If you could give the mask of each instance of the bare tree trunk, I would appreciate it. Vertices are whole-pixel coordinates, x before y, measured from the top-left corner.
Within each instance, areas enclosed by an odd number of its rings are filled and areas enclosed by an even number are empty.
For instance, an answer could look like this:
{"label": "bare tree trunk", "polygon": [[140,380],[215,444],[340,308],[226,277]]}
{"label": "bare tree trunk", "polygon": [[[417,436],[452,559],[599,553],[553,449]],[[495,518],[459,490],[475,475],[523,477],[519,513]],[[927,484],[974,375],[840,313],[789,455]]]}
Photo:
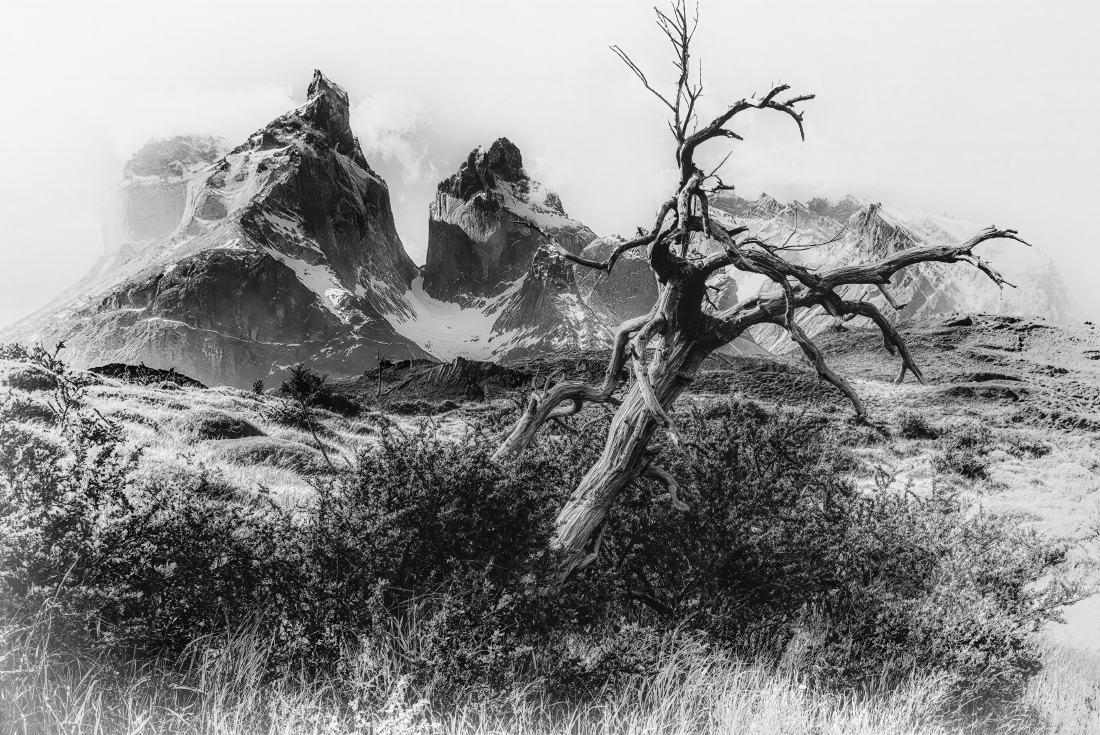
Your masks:
{"label": "bare tree trunk", "polygon": [[[563,576],[568,576],[594,562],[598,556],[600,540],[611,508],[621,491],[645,472],[657,452],[649,442],[660,425],[643,394],[641,381],[634,381],[613,418],[601,456],[585,475],[558,516],[554,546],[567,554]],[[673,347],[664,355],[659,344],[656,351],[664,358],[659,362],[655,359],[648,371],[649,382],[659,403],[667,411],[696,373],[708,351],[699,349],[698,340],[673,338]]]}

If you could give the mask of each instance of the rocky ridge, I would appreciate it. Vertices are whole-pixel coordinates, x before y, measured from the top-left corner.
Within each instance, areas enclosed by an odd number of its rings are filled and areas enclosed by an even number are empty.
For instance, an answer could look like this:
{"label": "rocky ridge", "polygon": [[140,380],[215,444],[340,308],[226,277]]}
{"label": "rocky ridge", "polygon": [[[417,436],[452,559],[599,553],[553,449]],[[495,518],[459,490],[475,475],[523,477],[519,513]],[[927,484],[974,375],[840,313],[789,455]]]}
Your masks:
{"label": "rocky ridge", "polygon": [[562,349],[596,349],[610,344],[612,324],[591,308],[580,293],[573,266],[563,258],[559,249],[576,254],[597,237],[590,229],[567,215],[558,196],[526,173],[519,149],[506,138],[497,139],[488,149],[476,148],[454,175],[439,183],[435,201],[430,205],[427,262],[408,296],[416,315],[410,319],[396,314],[390,319],[395,329],[443,360],[459,356],[486,359],[514,358]]}
{"label": "rocky ridge", "polygon": [[[834,203],[821,198],[784,204],[764,194],[752,202],[728,193],[712,198],[712,213],[726,226],[748,226],[748,234],[786,248],[783,257],[814,270],[881,259],[899,251],[923,245],[960,243],[982,230],[984,225],[952,217],[874,204],[850,196]],[[871,301],[894,321],[901,322],[960,312],[1046,319],[1055,324],[1077,324],[1083,319],[1049,256],[1037,249],[1014,241],[1000,240],[982,244],[974,251],[1016,287],[1000,288],[982,272],[968,264],[921,263],[896,274],[887,291],[902,308],[896,311],[878,288],[869,285],[848,287],[843,294],[846,298]],[[729,268],[724,275],[736,282],[739,300],[778,291],[767,277]],[[790,349],[791,343],[778,327],[764,326],[752,331],[757,342],[772,350]],[[818,334],[838,322],[816,307],[799,315],[803,327],[809,334]],[[711,252],[702,243],[699,252]]]}
{"label": "rocky ridge", "polygon": [[[427,264],[419,270],[405,253],[394,225],[387,185],[366,161],[350,126],[349,100],[345,91],[316,71],[305,104],[271,122],[234,149],[210,136],[184,136],[147,143],[126,165],[123,182],[108,193],[103,209],[104,255],[85,278],[43,310],[0,333],[0,341],[66,343],[68,359],[79,368],[111,362],[175,368],[208,384],[249,385],[255,378],[274,378],[290,365],[304,361],[337,377],[355,377],[384,360],[521,360],[544,354],[606,349],[619,322],[648,312],[657,297],[657,284],[641,249],[622,255],[611,274],[573,266],[562,252],[602,261],[621,238],[601,237],[567,214],[558,195],[530,176],[518,148],[505,137],[471,152],[456,173],[440,182],[430,207]],[[786,248],[785,257],[813,269],[873,260],[917,245],[960,242],[981,228],[973,222],[848,199],[782,203],[764,194],[752,201],[724,193],[713,198],[711,212],[724,226],[747,226],[750,234]],[[921,264],[898,275],[889,291],[905,307],[896,312],[876,288],[853,285],[843,295],[871,301],[899,323],[956,312],[1010,315],[1070,324],[1082,319],[1050,259],[1038,250],[999,240],[979,247],[978,253],[1018,288],[1002,290],[968,264]],[[716,310],[776,289],[770,279],[730,268],[714,277]],[[765,325],[725,349],[726,354],[757,355],[791,348],[782,329]],[[806,332],[820,335],[836,327],[836,320],[816,309],[799,316]],[[714,243],[698,242],[693,253],[707,255]]]}

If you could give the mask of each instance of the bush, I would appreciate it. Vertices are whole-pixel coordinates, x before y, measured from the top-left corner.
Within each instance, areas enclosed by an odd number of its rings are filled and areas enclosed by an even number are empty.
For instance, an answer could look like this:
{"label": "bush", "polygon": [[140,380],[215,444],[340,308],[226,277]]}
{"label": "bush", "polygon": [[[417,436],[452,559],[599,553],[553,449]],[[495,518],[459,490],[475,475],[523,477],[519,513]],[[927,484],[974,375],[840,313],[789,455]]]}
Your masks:
{"label": "bush", "polygon": [[31,361],[31,353],[29,349],[20,343],[0,343],[0,360],[7,360],[20,362]]}
{"label": "bush", "polygon": [[54,411],[49,404],[39,397],[26,394],[9,392],[7,396],[0,398],[0,424],[10,421],[21,422],[35,422],[45,424],[54,424],[57,418]]}
{"label": "bush", "polygon": [[348,417],[358,416],[362,408],[353,398],[338,390],[328,379],[328,375],[320,374],[305,365],[300,364],[291,368],[287,380],[282,382],[279,392],[291,400],[291,405],[284,409],[284,422],[304,425],[309,419],[309,409],[320,408]]}
{"label": "bush", "polygon": [[976,424],[967,423],[951,429],[944,439],[944,453],[934,459],[934,466],[942,472],[951,473],[970,480],[987,479],[989,462],[984,457],[992,449],[992,432],[986,427]]}
{"label": "bush", "polygon": [[490,461],[486,447],[471,436],[457,442],[444,442],[425,433],[410,438],[389,432],[377,452],[361,455],[354,471],[323,491],[304,533],[303,553],[312,576],[304,590],[318,596],[306,603],[311,612],[298,631],[298,640],[329,658],[348,638],[387,625],[394,615],[417,615],[421,648],[409,662],[410,673],[421,687],[432,687],[441,698],[472,690],[497,691],[528,684],[542,674],[552,689],[574,677],[575,661],[561,651],[560,642],[578,621],[592,621],[591,599],[556,585],[558,567],[548,547],[556,511],[565,495],[568,475],[551,452],[536,452],[520,461],[501,466]]}
{"label": "bush", "polygon": [[631,487],[613,514],[606,542],[607,566],[620,570],[616,582],[624,597],[645,605],[675,625],[686,622],[732,643],[750,636],[775,636],[780,647],[791,632],[788,622],[803,606],[839,586],[844,569],[835,563],[843,554],[852,490],[842,474],[849,461],[847,454],[824,443],[824,423],[793,414],[770,415],[752,403],[733,403],[695,414],[688,430],[693,438],[692,451],[668,468],[681,484],[680,498],[690,506],[686,512],[675,511],[666,495],[647,482]]}
{"label": "bush", "polygon": [[1019,433],[1007,435],[1003,442],[1003,447],[1006,452],[1015,457],[1019,458],[1038,459],[1051,453],[1052,449],[1050,445],[1038,440]]}
{"label": "bush", "polygon": [[[973,513],[953,497],[940,493],[923,501],[908,495],[863,496],[845,479],[850,460],[831,441],[831,427],[812,417],[788,413],[768,414],[750,404],[733,404],[695,415],[690,430],[693,450],[671,466],[689,511],[677,512],[664,494],[640,485],[628,489],[604,542],[606,558],[593,574],[607,576],[623,598],[645,607],[650,619],[664,629],[696,628],[731,646],[796,661],[821,684],[845,689],[895,685],[916,672],[937,673],[953,681],[952,704],[962,711],[1004,712],[1037,667],[1038,653],[1032,633],[1054,617],[1070,595],[1056,584],[1036,592],[1037,583],[1061,567],[1066,550],[996,517]],[[962,452],[987,446],[989,433],[971,428],[954,435]]]}
{"label": "bush", "polygon": [[238,439],[230,439],[219,442],[212,455],[213,458],[239,465],[246,466],[262,464],[307,474],[323,471],[323,458],[320,452],[310,447],[290,441],[273,439],[269,437],[249,437]]}
{"label": "bush", "polygon": [[937,439],[941,434],[940,430],[929,423],[921,414],[908,411],[904,411],[899,414],[898,421],[898,427],[899,435],[906,439]]}
{"label": "bush", "polygon": [[0,383],[9,387],[28,392],[55,390],[58,386],[58,379],[56,375],[42,367],[32,364],[21,364],[5,368],[0,376]]}
{"label": "bush", "polygon": [[173,421],[173,427],[185,440],[193,442],[205,440],[227,440],[263,436],[263,432],[246,419],[213,409],[199,409],[188,411]]}

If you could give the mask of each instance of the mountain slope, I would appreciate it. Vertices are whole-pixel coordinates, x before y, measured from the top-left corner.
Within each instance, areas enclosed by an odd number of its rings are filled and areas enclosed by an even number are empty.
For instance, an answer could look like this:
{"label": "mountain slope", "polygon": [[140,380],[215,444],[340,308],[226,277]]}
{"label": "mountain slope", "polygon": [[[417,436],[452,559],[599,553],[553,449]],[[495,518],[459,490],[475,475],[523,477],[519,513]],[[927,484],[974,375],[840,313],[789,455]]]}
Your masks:
{"label": "mountain slope", "polygon": [[[807,205],[797,202],[782,204],[764,194],[753,202],[725,193],[711,201],[715,217],[727,226],[748,226],[748,234],[787,248],[782,255],[790,260],[814,270],[876,260],[905,249],[923,245],[962,242],[983,228],[977,223],[941,215],[872,204],[850,197],[835,203],[816,198]],[[888,289],[895,302],[905,307],[895,312],[884,294],[873,286],[851,286],[844,290],[845,298],[869,300],[896,322],[959,312],[1046,319],[1056,324],[1077,324],[1083,319],[1049,257],[1037,249],[1012,241],[1000,240],[982,244],[974,251],[1017,288],[1000,288],[974,267],[967,264],[921,263],[897,274]],[[739,300],[778,290],[766,277],[729,268],[726,275],[736,281]],[[756,340],[771,349],[786,349],[791,343],[778,327],[767,326],[754,329]],[[818,308],[799,315],[803,327],[811,334],[819,333],[837,321]]]}
{"label": "mountain slope", "polygon": [[[348,96],[316,71],[305,104],[271,123],[224,156],[191,172],[176,173],[177,158],[137,155],[128,168],[155,179],[186,178],[186,200],[177,223],[166,234],[151,240],[137,235],[149,232],[129,218],[139,207],[121,208],[117,247],[102,258],[84,279],[46,308],[1,333],[0,340],[51,343],[65,340],[68,358],[78,367],[117,361],[175,368],[204,382],[240,385],[278,374],[288,366],[304,360],[337,375],[355,375],[376,364],[377,356],[401,358],[425,356],[418,346],[394,332],[384,314],[412,315],[405,294],[417,270],[402,248],[395,228],[386,184],[368,165],[350,128]],[[163,216],[155,227],[168,230]]]}
{"label": "mountain slope", "polygon": [[564,349],[592,349],[610,344],[609,325],[581,297],[572,265],[564,260],[547,236],[569,252],[578,253],[596,237],[592,231],[566,214],[557,195],[529,176],[523,166],[521,152],[506,138],[500,138],[487,149],[476,148],[455,174],[439,184],[435,201],[430,205],[428,253],[422,279],[414,283],[407,296],[416,314],[411,318],[395,313],[389,319],[397,331],[444,360],[457,356],[485,359],[511,358]]}

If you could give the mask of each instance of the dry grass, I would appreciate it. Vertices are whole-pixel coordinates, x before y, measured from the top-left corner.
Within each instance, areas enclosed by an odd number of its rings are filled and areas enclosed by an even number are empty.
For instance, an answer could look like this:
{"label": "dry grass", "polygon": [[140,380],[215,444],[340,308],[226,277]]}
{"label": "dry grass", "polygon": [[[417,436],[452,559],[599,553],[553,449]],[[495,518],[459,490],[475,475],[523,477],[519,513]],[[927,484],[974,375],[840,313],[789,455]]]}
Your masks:
{"label": "dry grass", "polygon": [[934,681],[914,681],[900,691],[880,697],[837,697],[811,691],[794,674],[733,662],[689,640],[667,654],[657,675],[606,694],[601,703],[584,706],[549,701],[535,692],[513,692],[450,711],[433,711],[424,692],[411,692],[401,674],[401,650],[416,642],[398,639],[368,642],[346,658],[343,678],[307,681],[290,674],[273,681],[265,678],[267,647],[252,634],[240,634],[225,642],[198,641],[185,682],[171,686],[139,672],[111,672],[93,662],[68,666],[47,657],[43,647],[4,641],[3,660],[7,669],[0,677],[0,733],[14,735],[77,733],[215,735],[271,734],[337,735],[397,733],[560,733],[564,734],[659,733],[666,735],[696,733],[934,735],[951,732],[937,713],[943,694]]}
{"label": "dry grass", "polygon": [[1094,735],[1100,732],[1100,652],[1084,650],[1053,642],[1047,646],[1044,657],[1044,670],[1032,680],[1023,703],[1035,709],[1046,726],[1046,732],[1059,735]]}

